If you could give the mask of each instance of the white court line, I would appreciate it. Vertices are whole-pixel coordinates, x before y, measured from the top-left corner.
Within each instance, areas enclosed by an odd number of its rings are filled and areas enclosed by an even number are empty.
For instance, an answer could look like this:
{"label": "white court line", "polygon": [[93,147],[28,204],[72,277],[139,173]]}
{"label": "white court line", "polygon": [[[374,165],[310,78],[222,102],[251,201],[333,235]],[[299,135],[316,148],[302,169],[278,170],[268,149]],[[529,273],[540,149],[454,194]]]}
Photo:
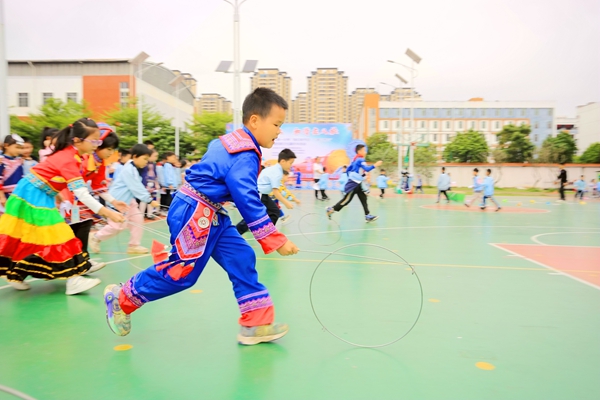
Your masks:
{"label": "white court line", "polygon": [[[558,275],[562,275],[584,284],[596,289],[600,290],[600,286],[591,283],[581,279],[568,274],[564,272],[537,261],[523,256],[521,258],[556,272]],[[512,254],[518,255],[518,254],[510,250],[503,248],[502,244],[490,243],[489,244],[501,250],[508,252]]]}
{"label": "white court line", "polygon": [[543,236],[549,235],[566,234],[579,234],[600,233],[598,232],[555,232],[553,233],[545,233],[536,235],[531,237],[531,240],[536,243],[540,245],[547,246],[552,246],[573,247],[600,247],[598,246],[589,246],[575,245],[571,246],[567,245],[549,245],[538,240],[537,238]]}

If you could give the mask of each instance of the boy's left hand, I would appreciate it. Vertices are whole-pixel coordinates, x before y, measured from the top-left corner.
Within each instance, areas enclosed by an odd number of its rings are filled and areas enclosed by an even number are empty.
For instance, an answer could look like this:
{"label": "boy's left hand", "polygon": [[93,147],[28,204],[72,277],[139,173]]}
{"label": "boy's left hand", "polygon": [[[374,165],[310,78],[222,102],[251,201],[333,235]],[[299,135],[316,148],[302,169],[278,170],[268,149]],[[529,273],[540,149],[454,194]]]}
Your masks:
{"label": "boy's left hand", "polygon": [[112,204],[119,212],[123,213],[127,212],[129,208],[127,204],[125,202],[116,200],[112,202]]}
{"label": "boy's left hand", "polygon": [[294,200],[294,201],[297,205],[301,205],[301,201],[297,199]]}

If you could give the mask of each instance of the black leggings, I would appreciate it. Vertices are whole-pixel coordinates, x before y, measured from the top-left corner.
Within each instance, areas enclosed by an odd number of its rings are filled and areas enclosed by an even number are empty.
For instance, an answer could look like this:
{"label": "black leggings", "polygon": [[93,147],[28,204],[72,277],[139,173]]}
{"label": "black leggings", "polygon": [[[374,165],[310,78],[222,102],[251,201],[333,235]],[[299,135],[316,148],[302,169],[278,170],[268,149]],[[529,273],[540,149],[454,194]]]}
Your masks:
{"label": "black leggings", "polygon": [[337,213],[344,207],[348,205],[352,200],[355,194],[359,197],[364,210],[365,216],[370,214],[368,207],[366,194],[364,193],[360,184],[358,184],[353,190],[345,195],[333,208]]}
{"label": "black leggings", "polygon": [[[266,206],[268,215],[274,225],[276,224],[281,214],[281,211],[275,202],[271,199],[269,195],[261,194],[261,202]],[[243,220],[236,225],[237,232],[241,235],[249,230],[247,223]]]}
{"label": "black leggings", "polygon": [[161,206],[170,207],[172,201],[172,197],[171,193],[175,190],[168,189],[165,189],[165,193],[163,196],[161,193],[160,202]]}

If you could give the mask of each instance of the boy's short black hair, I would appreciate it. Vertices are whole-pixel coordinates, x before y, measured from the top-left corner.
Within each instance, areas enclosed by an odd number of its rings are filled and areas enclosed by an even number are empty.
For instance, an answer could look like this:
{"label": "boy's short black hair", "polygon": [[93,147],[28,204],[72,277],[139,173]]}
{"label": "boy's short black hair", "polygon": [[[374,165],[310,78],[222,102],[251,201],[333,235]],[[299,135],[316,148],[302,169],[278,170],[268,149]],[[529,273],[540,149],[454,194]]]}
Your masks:
{"label": "boy's short black hair", "polygon": [[444,172],[445,171],[445,167],[442,167],[442,171]]}
{"label": "boy's short black hair", "polygon": [[366,146],[362,144],[358,144],[355,148],[355,152],[358,153],[358,150],[359,152],[362,148],[366,147]]}
{"label": "boy's short black hair", "polygon": [[293,151],[289,149],[286,148],[281,151],[278,156],[278,162],[285,161],[287,161],[291,159],[295,159],[297,158]]}
{"label": "boy's short black hair", "polygon": [[266,88],[259,87],[247,96],[244,101],[242,106],[243,118],[243,123],[247,123],[252,115],[258,115],[263,118],[267,117],[271,111],[272,107],[275,105],[287,110],[288,106],[287,102],[273,90]]}
{"label": "boy's short black hair", "polygon": [[131,152],[130,151],[126,149],[123,149],[119,151],[120,155],[120,157],[126,156],[131,154]]}
{"label": "boy's short black hair", "polygon": [[164,160],[165,160],[170,157],[174,155],[175,155],[175,153],[171,151],[167,151],[163,153],[162,158]]}
{"label": "boy's short black hair", "polygon": [[473,172],[474,171],[475,172],[479,172],[478,168],[474,168]]}
{"label": "boy's short black hair", "polygon": [[387,171],[385,169],[381,169],[380,172],[383,173]]}
{"label": "boy's short black hair", "polygon": [[145,155],[149,156],[153,153],[152,152],[145,144],[136,144],[131,148],[131,152],[132,158],[136,158]]}
{"label": "boy's short black hair", "polygon": [[487,172],[491,174],[492,170],[491,172],[491,169],[487,169]]}
{"label": "boy's short black hair", "polygon": [[324,173],[328,170],[327,169],[326,167],[323,167],[323,171]]}
{"label": "boy's short black hair", "polygon": [[144,145],[148,146],[149,145],[154,145],[154,143],[150,140],[146,140],[145,142],[144,140]]}

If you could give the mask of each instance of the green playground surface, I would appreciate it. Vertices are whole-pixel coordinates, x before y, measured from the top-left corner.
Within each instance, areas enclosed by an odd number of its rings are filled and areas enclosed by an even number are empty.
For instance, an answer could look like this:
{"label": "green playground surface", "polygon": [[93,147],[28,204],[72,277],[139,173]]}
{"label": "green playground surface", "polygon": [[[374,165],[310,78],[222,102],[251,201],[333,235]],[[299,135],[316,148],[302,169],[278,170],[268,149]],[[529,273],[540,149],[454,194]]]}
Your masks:
{"label": "green playground surface", "polygon": [[[316,201],[312,191],[300,191],[301,206],[288,212],[292,219],[278,226],[301,250],[297,256],[264,255],[250,235],[246,237],[257,253],[260,280],[268,287],[276,307],[276,320],[290,324],[290,333],[276,342],[247,347],[236,344],[238,309],[229,281],[223,270],[212,260],[192,290],[146,305],[132,315],[132,334],[118,338],[106,326],[102,292],[105,284],[123,282],[152,263],[151,257],[126,255],[128,233],[102,244],[103,253],[92,256],[111,263],[93,275],[104,282],[83,295],[65,296],[65,281],[32,281],[30,291],[18,292],[0,281],[0,384],[21,391],[38,400],[127,399],[471,399],[600,399],[600,200],[559,202],[552,198],[527,195],[505,197],[498,193],[502,211],[468,209],[459,203],[436,205],[434,195],[391,195],[381,200],[374,189],[368,204],[379,220],[366,225],[358,198],[328,222],[324,210],[342,195],[330,190],[330,202]],[[147,223],[154,231],[145,231],[143,245],[149,247],[154,239],[167,244],[165,221]],[[394,344],[379,348],[359,348],[338,339],[329,332],[356,344],[378,345],[397,339],[412,326],[421,306],[421,295],[417,275],[423,290],[421,317],[410,333]],[[345,246],[344,255],[335,254],[322,263],[327,254]],[[233,208],[231,218],[236,223],[240,214]],[[0,400],[16,398],[0,391]]]}

